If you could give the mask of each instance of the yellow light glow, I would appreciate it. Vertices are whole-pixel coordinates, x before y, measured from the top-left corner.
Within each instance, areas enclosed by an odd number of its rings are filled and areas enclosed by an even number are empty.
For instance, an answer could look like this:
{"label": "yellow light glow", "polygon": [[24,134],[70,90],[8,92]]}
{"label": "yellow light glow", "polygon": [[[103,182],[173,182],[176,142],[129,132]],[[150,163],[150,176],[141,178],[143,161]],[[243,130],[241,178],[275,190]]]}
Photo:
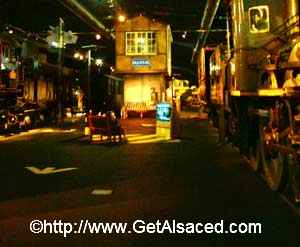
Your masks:
{"label": "yellow light glow", "polygon": [[126,16],[122,14],[121,13],[118,17],[119,22],[121,22],[122,23],[126,21]]}
{"label": "yellow light glow", "polygon": [[133,104],[138,103],[150,104],[152,100],[153,91],[154,89],[158,96],[159,94],[160,86],[160,82],[158,79],[157,81],[151,78],[147,79],[147,83],[145,83],[146,79],[138,78],[131,78],[130,80],[126,80],[125,83],[124,88],[125,104],[129,103]]}
{"label": "yellow light glow", "polygon": [[[178,139],[170,140],[172,139],[167,139],[163,137],[159,136],[155,134],[147,134],[149,135],[141,134],[130,134],[132,135],[127,135],[126,137],[128,144],[142,144],[161,143],[177,143],[181,141]],[[92,141],[96,142],[100,142],[100,141],[104,142],[108,140],[108,137],[103,135],[101,139],[101,135],[93,135],[92,137]]]}
{"label": "yellow light glow", "polygon": [[76,129],[64,130],[57,129],[51,128],[43,128],[39,129],[29,130],[28,132],[24,132],[20,133],[10,136],[6,137],[7,136],[0,136],[0,142],[4,142],[16,140],[24,140],[30,138],[34,135],[52,133],[71,133],[76,131]]}
{"label": "yellow light glow", "polygon": [[156,138],[158,136],[155,134],[144,135],[140,134],[141,135],[132,136],[128,137],[128,141],[131,142],[145,140],[143,141],[147,140],[151,140]]}
{"label": "yellow light glow", "polygon": [[234,96],[239,96],[237,97],[241,96],[241,92],[238,90],[233,90],[232,92],[231,90],[231,95]]}
{"label": "yellow light glow", "polygon": [[276,89],[262,89],[258,90],[258,95],[261,96],[268,96],[266,97],[270,96],[268,97],[277,96],[283,96],[284,94],[284,90],[280,88]]}
{"label": "yellow light glow", "polygon": [[138,39],[138,43],[145,44],[145,38],[141,38],[143,37],[139,38]]}
{"label": "yellow light glow", "polygon": [[181,141],[177,139],[173,140],[167,139],[163,137],[161,137],[155,134],[151,134],[147,135],[139,134],[140,135],[128,136],[127,137],[128,143],[131,144],[143,144],[160,143],[177,143]]}
{"label": "yellow light glow", "polygon": [[80,57],[80,53],[79,52],[75,52],[77,53],[74,53],[74,58],[78,59]]}
{"label": "yellow light glow", "polygon": [[91,135],[91,132],[89,127],[85,127],[84,131],[84,135],[87,136]]}

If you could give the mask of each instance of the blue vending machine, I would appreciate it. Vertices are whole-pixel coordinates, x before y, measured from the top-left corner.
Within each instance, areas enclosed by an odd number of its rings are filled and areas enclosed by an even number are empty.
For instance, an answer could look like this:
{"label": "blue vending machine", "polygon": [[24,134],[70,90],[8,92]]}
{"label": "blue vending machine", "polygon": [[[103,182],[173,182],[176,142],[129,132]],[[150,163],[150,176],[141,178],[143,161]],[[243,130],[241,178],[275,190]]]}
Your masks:
{"label": "blue vending machine", "polygon": [[156,133],[157,137],[162,138],[166,140],[170,140],[172,136],[171,137],[172,119],[172,105],[169,103],[163,102],[158,104],[157,103],[156,114]]}

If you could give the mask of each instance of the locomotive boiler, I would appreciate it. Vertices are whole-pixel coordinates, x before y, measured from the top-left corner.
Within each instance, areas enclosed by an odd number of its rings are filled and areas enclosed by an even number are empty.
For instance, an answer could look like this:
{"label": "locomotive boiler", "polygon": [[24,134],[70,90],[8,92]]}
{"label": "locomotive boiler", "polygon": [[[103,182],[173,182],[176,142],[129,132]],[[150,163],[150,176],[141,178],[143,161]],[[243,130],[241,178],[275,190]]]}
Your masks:
{"label": "locomotive boiler", "polygon": [[199,73],[200,77],[201,88],[205,87],[209,97],[210,115],[215,126],[219,128],[220,141],[234,143],[254,170],[261,173],[272,190],[284,193],[295,202],[300,202],[300,44],[299,21],[299,9],[298,0],[257,0],[253,1],[245,0],[225,0],[227,18],[227,30],[226,43],[215,48],[208,62],[203,52],[204,47],[202,47],[198,61],[201,72],[206,64],[209,68],[209,77],[202,78],[205,73]]}

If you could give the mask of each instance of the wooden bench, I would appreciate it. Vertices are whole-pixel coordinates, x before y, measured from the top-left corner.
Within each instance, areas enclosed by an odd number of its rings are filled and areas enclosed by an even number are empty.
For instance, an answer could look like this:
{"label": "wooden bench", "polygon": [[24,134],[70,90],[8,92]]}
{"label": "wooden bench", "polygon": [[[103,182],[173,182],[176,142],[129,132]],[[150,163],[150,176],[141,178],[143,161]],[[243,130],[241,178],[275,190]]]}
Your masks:
{"label": "wooden bench", "polygon": [[[124,129],[119,126],[116,126],[116,125],[112,120],[107,117],[103,116],[100,116],[88,115],[87,120],[87,124],[90,130],[90,141],[93,142],[101,142],[103,141],[103,137],[107,137],[107,142],[111,142],[113,138],[114,143],[116,140],[116,136],[119,136],[119,141],[122,141],[122,135],[125,139],[125,133]],[[96,140],[93,138],[96,134],[100,136],[100,140]]]}

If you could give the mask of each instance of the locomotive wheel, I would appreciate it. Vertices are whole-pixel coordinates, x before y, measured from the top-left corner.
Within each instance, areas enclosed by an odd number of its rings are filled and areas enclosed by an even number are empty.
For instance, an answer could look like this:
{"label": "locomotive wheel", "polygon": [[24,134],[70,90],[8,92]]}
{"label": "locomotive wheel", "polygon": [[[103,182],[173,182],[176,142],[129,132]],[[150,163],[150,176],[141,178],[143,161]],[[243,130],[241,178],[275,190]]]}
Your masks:
{"label": "locomotive wheel", "polygon": [[300,169],[298,164],[297,166],[294,170],[293,179],[292,187],[293,195],[293,201],[298,204],[300,204]]}
{"label": "locomotive wheel", "polygon": [[263,126],[260,126],[260,143],[259,147],[260,151],[262,165],[263,171],[264,176],[268,185],[273,191],[277,191],[281,190],[281,186],[282,186],[285,162],[284,156],[279,151],[269,147],[268,143],[267,145],[268,133],[265,131]]}
{"label": "locomotive wheel", "polygon": [[[285,190],[285,195],[288,197],[291,202],[295,203],[300,204],[300,170],[299,161],[295,155],[291,154],[287,154],[286,156],[286,160],[288,171],[288,180],[287,182],[288,186],[286,192]],[[291,143],[290,140],[286,139],[286,142],[287,146],[291,147]]]}
{"label": "locomotive wheel", "polygon": [[[299,159],[297,153],[289,153],[284,156],[285,165],[284,168],[283,184],[285,187],[281,186],[285,189],[284,192],[292,202],[296,203],[300,203],[300,174]],[[285,100],[284,103],[282,118],[282,129],[290,128],[291,131],[294,127],[293,121],[294,117],[292,111],[291,105],[289,101]],[[291,138],[287,135],[281,139],[281,143],[289,149],[292,150],[294,149],[291,142]]]}
{"label": "locomotive wheel", "polygon": [[287,195],[292,202],[295,203],[300,203],[300,168],[298,163],[294,156],[292,154],[288,154],[290,155],[287,155],[287,161],[289,169],[289,190],[287,191]]}

